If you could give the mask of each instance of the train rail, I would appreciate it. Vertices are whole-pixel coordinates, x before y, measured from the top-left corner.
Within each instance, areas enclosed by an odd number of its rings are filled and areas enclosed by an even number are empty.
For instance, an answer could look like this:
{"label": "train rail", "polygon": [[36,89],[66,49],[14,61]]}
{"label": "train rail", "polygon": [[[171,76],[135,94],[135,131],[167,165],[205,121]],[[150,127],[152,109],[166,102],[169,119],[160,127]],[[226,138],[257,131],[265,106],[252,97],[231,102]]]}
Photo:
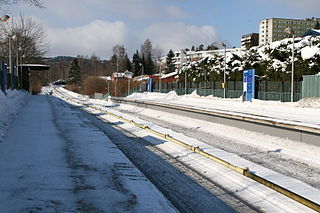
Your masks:
{"label": "train rail", "polygon": [[[226,161],[205,151],[199,147],[195,147],[185,142],[151,128],[147,126],[128,119],[100,108],[84,102],[74,97],[67,97],[55,89],[55,93],[61,98],[69,101],[98,111],[104,114],[112,117],[123,122],[129,123],[137,127],[145,130],[149,132],[181,146],[191,151],[207,158],[236,172],[251,179],[296,201],[320,213],[320,204],[313,201],[295,192],[289,190],[284,187],[262,177],[256,174],[247,167],[243,168]],[[303,134],[310,134],[314,137],[320,137],[319,129],[316,129],[308,127],[304,127],[280,123],[276,123],[264,120],[255,120],[251,118],[241,117],[234,115],[230,115],[222,113],[204,111],[204,110],[195,109],[179,106],[175,106],[164,104],[145,102],[133,100],[128,100],[120,98],[112,98],[112,101],[119,103],[128,103],[149,108],[161,110],[167,109],[176,113],[182,112],[183,114],[187,113],[189,117],[195,117],[197,118],[207,116],[218,117],[213,119],[215,123],[223,119],[229,120],[227,121],[221,122],[225,124],[235,120],[250,124],[247,126],[257,125],[261,125],[266,128],[279,128],[286,132],[293,132]],[[312,140],[308,142],[314,143]],[[241,127],[245,126],[243,123]]]}
{"label": "train rail", "polygon": [[235,127],[240,128],[251,131],[255,131],[269,135],[283,138],[287,138],[291,140],[298,141],[313,145],[320,146],[320,128],[310,126],[302,124],[298,122],[293,122],[281,121],[266,117],[261,117],[252,115],[248,115],[218,110],[220,111],[207,110],[175,105],[153,102],[126,99],[124,98],[118,98],[112,97],[111,100],[116,103],[130,104],[155,110],[159,110],[189,117],[203,120]]}

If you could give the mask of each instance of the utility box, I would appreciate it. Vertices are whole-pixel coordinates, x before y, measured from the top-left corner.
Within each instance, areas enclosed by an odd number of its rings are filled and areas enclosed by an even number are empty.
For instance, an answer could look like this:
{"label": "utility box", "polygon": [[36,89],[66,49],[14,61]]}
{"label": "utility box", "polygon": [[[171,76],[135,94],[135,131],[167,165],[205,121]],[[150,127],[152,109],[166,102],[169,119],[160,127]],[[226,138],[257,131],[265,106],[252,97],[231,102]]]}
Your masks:
{"label": "utility box", "polygon": [[320,75],[305,75],[303,76],[302,89],[302,98],[311,97],[320,97]]}

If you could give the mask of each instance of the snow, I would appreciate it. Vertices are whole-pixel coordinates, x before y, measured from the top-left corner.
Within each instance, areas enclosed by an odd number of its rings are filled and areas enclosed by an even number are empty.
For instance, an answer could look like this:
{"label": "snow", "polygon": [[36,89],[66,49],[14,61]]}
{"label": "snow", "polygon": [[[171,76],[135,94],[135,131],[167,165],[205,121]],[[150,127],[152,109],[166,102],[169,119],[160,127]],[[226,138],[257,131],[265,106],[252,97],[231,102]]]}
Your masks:
{"label": "snow", "polygon": [[172,72],[162,76],[161,79],[165,79],[176,75],[179,73],[176,71],[174,72]]}
{"label": "snow", "polygon": [[[0,144],[0,196],[1,202],[0,207],[2,212],[76,212],[80,211],[97,212],[176,212],[176,210],[145,176],[137,169],[103,132],[89,122],[78,109],[66,104],[58,99],[42,95],[36,96],[30,96],[25,93],[16,91],[9,91],[7,98],[1,93],[1,117],[9,127],[2,131],[5,135]],[[19,115],[9,124],[13,117],[18,113],[21,110]],[[27,104],[25,99],[29,99]]]}
{"label": "snow", "polygon": [[229,114],[235,114],[250,117],[263,117],[266,119],[277,121],[285,123],[296,124],[318,128],[320,128],[319,120],[320,122],[320,98],[313,98],[303,99],[298,102],[291,103],[291,102],[284,103],[279,101],[266,101],[255,99],[251,102],[242,102],[242,98],[231,99],[227,98],[225,99],[211,96],[203,97],[196,95],[196,91],[189,95],[178,96],[174,91],[166,94],[162,93],[134,93],[127,97],[127,99],[157,102],[203,109],[211,111],[217,111]]}
{"label": "snow", "polygon": [[[100,130],[93,126],[89,125],[89,121],[78,111],[53,97],[39,96],[31,96],[25,93],[17,91],[8,91],[8,97],[0,92],[1,103],[0,108],[2,143],[0,143],[0,170],[3,174],[0,178],[0,198],[3,202],[1,209],[15,212],[28,211],[33,211],[37,209],[57,209],[63,212],[71,212],[76,209],[79,202],[85,205],[91,205],[98,209],[104,209],[113,204],[115,211],[131,212],[114,203],[126,202],[130,193],[135,195],[138,203],[134,208],[136,212],[174,212],[176,211],[147,179],[115,146]],[[271,212],[279,211],[286,212],[306,212],[310,210],[277,193],[210,161],[161,138],[134,127],[130,124],[119,122],[94,110],[86,109],[96,114],[131,132],[138,137],[144,138],[165,152],[178,158],[183,162],[191,166],[201,174],[224,186],[229,190],[243,199],[259,205],[264,211]],[[263,116],[273,120],[306,125],[319,128],[320,112],[320,98],[308,98],[295,103],[285,103],[274,101],[253,100],[253,102],[244,102],[240,99],[223,99],[210,96],[201,97],[195,92],[185,96],[178,96],[174,91],[166,94],[154,93],[134,93],[126,98],[130,99],[157,102],[225,112],[250,116]],[[299,193],[319,203],[320,195],[319,191],[300,181],[280,174],[253,163],[240,157],[172,130],[118,111],[132,110],[136,113],[141,113],[156,118],[164,116],[164,113],[125,105],[117,106],[107,101],[93,100],[60,87],[55,87],[60,91],[79,101],[99,107],[139,123],[147,125],[151,128],[174,137],[194,146],[198,146],[205,151],[242,167],[248,167],[257,174]],[[185,117],[169,114],[171,121],[185,125],[189,128],[199,128],[203,131],[220,133],[222,137],[228,131],[228,136],[253,146],[257,146],[256,139],[260,139],[259,147],[265,150],[281,150],[281,153],[304,160],[320,167],[319,147],[312,146],[248,132],[235,128],[216,125],[193,120],[191,125],[184,121]],[[116,184],[107,177],[109,171],[115,171],[114,175],[129,194],[110,188],[105,188],[101,186]],[[74,195],[73,191],[75,186],[79,188],[87,187],[95,188],[100,190],[90,190],[86,193],[81,190]],[[53,89],[50,87],[43,90],[43,95]],[[17,117],[23,105],[22,113]]]}
{"label": "snow", "polygon": [[0,93],[0,144],[3,140],[4,134],[8,128],[13,119],[17,116],[19,111],[23,106],[30,96],[30,95],[24,92],[19,91],[15,90],[8,90],[7,93],[7,97],[1,90]]}
{"label": "snow", "polygon": [[320,55],[320,50],[317,46],[313,46],[311,47],[307,46],[301,49],[301,55],[304,60],[312,58],[316,55]]}
{"label": "snow", "polygon": [[[256,183],[246,179],[242,179],[242,176],[238,175],[223,167],[218,165],[212,165],[212,162],[178,146],[167,141],[163,141],[163,138],[159,139],[161,143],[152,136],[140,129],[138,129],[129,124],[123,123],[122,122],[118,125],[126,129],[139,137],[142,137],[151,142],[156,146],[186,163],[192,166],[199,172],[226,186],[233,192],[243,198],[259,204],[260,207],[268,212],[279,211],[278,207],[283,209],[281,211],[288,212],[292,211],[296,212],[309,210],[304,207],[296,207],[292,202],[287,200],[281,196],[279,197],[267,189]],[[249,166],[250,170],[254,171],[255,173],[289,189],[305,196],[312,200],[319,202],[320,196],[319,198],[320,192],[319,191],[299,181],[279,174],[247,161],[235,155],[213,147],[191,138],[185,136],[180,133],[175,132],[166,128],[161,127],[126,114],[121,113],[113,108],[106,108],[102,107],[103,110],[107,110],[112,113],[134,121],[138,123],[146,125],[150,128],[160,132],[164,134],[168,134],[173,137],[194,146],[199,146],[203,150],[228,161],[235,165],[243,167]],[[100,116],[113,123],[115,123],[116,119],[112,119],[108,116],[102,115]],[[286,206],[295,210],[283,208],[282,202],[289,202]],[[95,110],[87,109],[89,111],[96,113]],[[174,120],[177,116],[171,115]],[[106,102],[98,101],[101,103],[107,104]],[[236,183],[237,187],[232,187]],[[269,197],[271,193],[273,197]]]}
{"label": "snow", "polygon": [[[150,110],[133,106],[117,105],[104,101],[87,100],[86,103],[94,104],[94,106],[147,126],[162,133],[170,135],[191,145],[200,147],[204,150],[230,162],[235,165],[242,167],[248,167],[257,174],[300,194],[316,202],[320,202],[320,191],[304,183],[291,177],[285,176],[243,159],[238,156],[213,147],[174,131],[168,129],[123,113],[126,108],[131,108],[133,113],[148,115],[158,120],[164,113]],[[200,157],[189,151],[184,151],[179,147],[173,148],[176,146],[169,142],[160,142],[154,139],[148,140],[155,136],[149,137],[139,129],[133,130],[132,125],[120,122],[119,126],[126,129],[139,137],[145,138],[164,151],[177,157],[189,165],[193,165],[198,172],[209,177],[214,177],[214,181],[218,181],[222,184],[230,187],[231,183],[225,180],[230,180],[232,183],[237,182],[240,186],[230,189],[240,196],[253,202],[258,203],[261,208],[270,212],[276,211],[276,208],[282,208],[281,203],[290,201],[284,200],[281,196],[277,198],[267,196],[263,193],[266,189],[262,188],[254,183],[244,183],[232,174],[220,167],[213,169],[210,162],[205,159],[199,161]],[[182,101],[185,105],[192,105],[196,108],[201,108],[220,105],[220,107],[229,105],[233,109],[238,109],[233,113],[238,113],[238,111],[253,105],[251,109],[264,107],[261,111],[268,112],[274,116],[288,111],[292,111],[292,116],[301,109],[305,110],[309,108],[300,107],[312,106],[315,113],[320,111],[317,106],[320,102],[320,100],[309,101],[296,103],[284,103],[273,101],[266,101],[254,100],[253,103],[244,103],[239,99],[229,99],[223,100],[211,96],[205,97],[200,97],[195,93],[185,96],[178,96],[174,91],[167,94],[151,93],[135,93],[129,96],[130,99],[182,105]],[[207,132],[219,132],[223,136],[236,138],[244,143],[248,143],[257,147],[256,139],[260,138],[261,142],[257,145],[266,150],[272,152],[279,149],[282,154],[287,154],[320,167],[319,147],[277,138],[256,133],[242,132],[236,128],[228,127],[219,127],[219,125],[202,124],[198,121],[192,120],[192,126],[190,123],[188,128],[207,128]],[[179,116],[170,114],[166,117],[165,121],[169,123],[174,122],[186,125],[185,118],[179,118]],[[308,211],[307,209],[295,209],[294,204],[290,203],[289,206],[295,210],[281,209],[285,212],[295,211],[293,212]],[[100,115],[107,120],[112,120],[109,116]],[[68,94],[71,93],[63,89],[58,89]],[[218,174],[211,173],[216,170],[219,171]],[[318,119],[319,113],[313,115]],[[223,170],[223,177],[221,178],[221,170]],[[96,110],[86,109],[93,112]],[[286,120],[290,120],[289,116]],[[113,118],[113,122],[117,122]],[[225,136],[226,132],[229,135]],[[167,120],[171,118],[171,121]]]}

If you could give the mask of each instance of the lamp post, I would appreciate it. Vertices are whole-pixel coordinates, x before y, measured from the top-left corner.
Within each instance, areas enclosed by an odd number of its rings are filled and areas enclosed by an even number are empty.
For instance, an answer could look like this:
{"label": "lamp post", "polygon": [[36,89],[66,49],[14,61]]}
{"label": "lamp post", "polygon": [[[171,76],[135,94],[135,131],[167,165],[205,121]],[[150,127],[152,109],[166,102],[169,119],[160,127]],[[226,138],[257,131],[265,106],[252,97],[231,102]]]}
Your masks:
{"label": "lamp post", "polygon": [[[143,83],[144,69],[143,64],[141,63],[138,64],[141,66],[141,77],[142,75],[141,80]],[[142,82],[140,85],[140,92],[142,92]]]}
{"label": "lamp post", "polygon": [[[185,60],[187,56],[187,52],[185,50],[181,50],[180,59],[180,72],[181,72],[183,64],[185,63]],[[185,80],[184,84],[185,88],[184,87],[185,93],[186,96],[187,94],[187,73],[185,69],[184,81]]]}
{"label": "lamp post", "polygon": [[9,20],[10,18],[10,16],[8,15],[2,15],[4,16],[0,17],[0,22],[5,22]]}
{"label": "lamp post", "polygon": [[159,59],[160,63],[158,64],[160,64],[159,71],[159,92],[160,94],[162,89],[161,86],[162,88],[161,82],[162,72],[161,68],[162,70],[161,59]]}
{"label": "lamp post", "polygon": [[20,79],[21,77],[19,67],[19,52],[23,49],[21,47],[17,47],[17,48],[16,63],[18,80],[18,87],[20,90],[21,86],[20,81],[21,83]]}
{"label": "lamp post", "polygon": [[285,32],[290,35],[292,34],[292,63],[291,78],[291,102],[295,101],[294,100],[294,47],[295,49],[294,44],[294,38],[295,40],[294,31],[289,27],[285,29]]}
{"label": "lamp post", "polygon": [[[1,89],[4,94],[7,95],[6,90],[6,74],[5,61],[2,55],[1,60],[1,68],[2,72],[1,74],[2,76]],[[10,18],[11,17],[7,15],[3,15],[5,16],[0,17],[0,22],[5,22],[9,20]]]}
{"label": "lamp post", "polygon": [[12,40],[15,40],[16,39],[16,35],[12,35],[14,36],[9,36],[9,58],[10,76],[11,74],[10,79],[10,88],[12,89],[14,88],[13,81],[14,70],[12,69],[14,69],[13,66],[14,68],[13,63],[12,48]]}
{"label": "lamp post", "polygon": [[226,98],[226,45],[225,43],[221,43],[221,44],[224,48],[224,73],[223,88],[224,90],[223,97]]}

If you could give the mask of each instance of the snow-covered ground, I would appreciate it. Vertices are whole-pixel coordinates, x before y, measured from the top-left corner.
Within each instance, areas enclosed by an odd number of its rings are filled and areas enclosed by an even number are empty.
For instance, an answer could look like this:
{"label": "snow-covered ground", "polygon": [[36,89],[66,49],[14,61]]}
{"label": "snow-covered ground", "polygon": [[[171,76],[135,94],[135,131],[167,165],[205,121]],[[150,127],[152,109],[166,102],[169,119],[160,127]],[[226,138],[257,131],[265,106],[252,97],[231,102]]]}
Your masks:
{"label": "snow-covered ground", "polygon": [[[236,156],[226,153],[207,144],[203,144],[200,142],[177,133],[171,131],[148,122],[138,119],[139,123],[147,124],[148,126],[158,130],[160,129],[164,133],[168,133],[189,143],[195,146],[199,145],[210,152],[214,153],[222,158],[242,167],[248,166],[253,169],[256,173],[290,189],[304,195],[319,203],[319,191],[307,185],[303,186],[303,183],[279,174],[250,163],[243,161]],[[303,160],[309,161],[318,166],[320,165],[320,160],[318,157],[319,147],[316,147],[297,143],[283,139],[283,140],[254,133],[242,132],[236,128],[230,129],[224,129],[220,127],[217,131],[222,135],[225,134],[225,137],[232,137],[245,141],[249,141],[250,145],[259,147],[259,144],[264,148],[265,153],[279,152],[287,154],[291,152],[292,157],[300,158],[299,154],[303,153],[307,158]],[[164,116],[162,112],[157,112],[133,106],[121,106],[104,101],[87,99],[89,98],[62,89],[61,91],[69,96],[88,104],[93,104],[105,110],[111,111],[116,114],[123,116],[130,120],[137,120],[136,116],[152,117],[155,119],[160,119]],[[211,104],[215,106],[214,98],[208,100],[204,98],[197,97],[193,98],[194,94],[187,97],[179,97],[174,94],[143,93],[145,94],[135,94],[129,97],[133,99],[164,102],[166,103],[184,105],[191,105],[191,103],[195,103],[192,107],[210,108]],[[165,120],[169,123],[179,123],[192,129],[198,129],[200,131],[206,128],[208,132],[217,130],[210,124],[205,124],[200,121],[190,120],[190,123],[176,115],[167,115]],[[299,108],[298,105],[292,103],[281,106],[282,102],[266,103],[263,104],[259,101],[256,106],[263,106],[266,108],[270,105],[272,110],[277,111],[275,108],[286,111],[289,108]],[[177,157],[184,156],[192,156],[192,153],[181,153],[177,150],[173,151],[166,147],[167,143],[161,144],[154,142],[158,147],[163,149]],[[255,103],[243,103],[239,100],[220,100],[226,105],[232,105],[230,109],[242,104],[246,105]],[[200,172],[208,173],[207,163],[203,163],[197,162],[195,167]],[[248,191],[241,194],[246,199],[253,199],[253,197],[249,198],[251,193]],[[247,184],[239,189],[234,189],[236,194],[237,191],[246,191]],[[131,112],[135,117],[120,113],[119,111],[125,112]],[[297,145],[301,146],[302,150],[295,152]],[[196,159],[187,158],[186,162],[190,163]],[[254,200],[254,202],[259,202],[263,207],[262,200]],[[269,211],[273,211],[268,207],[264,207]],[[202,164],[206,168],[200,169]],[[131,131],[133,127],[127,127]],[[270,113],[270,116],[274,115],[274,113]],[[172,117],[168,122],[168,117]],[[260,141],[257,145],[257,139]],[[303,174],[307,176],[310,174]],[[225,178],[230,178],[230,176]]]}
{"label": "snow-covered ground", "polygon": [[320,98],[311,98],[303,99],[298,102],[289,103],[285,103],[278,101],[264,101],[255,99],[251,102],[242,102],[242,98],[234,99],[224,99],[211,96],[203,97],[196,94],[196,91],[189,95],[178,96],[174,91],[167,93],[135,93],[127,97],[129,99],[145,101],[150,101],[185,106],[194,107],[209,110],[220,110],[227,113],[237,113],[242,115],[251,116],[255,115],[263,118],[289,122],[297,124],[311,126],[320,128]]}
{"label": "snow-covered ground", "polygon": [[[89,121],[77,110],[53,97],[39,96],[31,97],[24,93],[12,91],[17,99],[0,96],[4,103],[0,113],[1,118],[5,121],[2,130],[4,138],[0,144],[0,169],[4,171],[1,177],[1,190],[0,197],[3,201],[2,209],[13,211],[19,211],[23,210],[44,212],[48,209],[55,209],[59,211],[70,212],[77,208],[90,208],[95,211],[115,205],[114,211],[135,212],[176,211],[147,179],[140,173],[99,129],[91,126]],[[302,161],[311,163],[316,167],[320,167],[319,147],[305,145],[283,139],[265,136],[236,129],[218,126],[193,119],[188,122],[180,116],[174,115],[126,105],[117,105],[106,101],[96,100],[59,88],[62,93],[88,104],[94,105],[140,123],[146,124],[152,128],[194,145],[242,167],[248,166],[254,172],[303,195],[319,203],[320,194],[318,190],[301,182],[245,160],[234,154],[226,152],[215,147],[214,141],[221,142],[216,135],[230,137],[236,144],[249,145],[255,147],[264,153],[281,153],[281,158],[286,159],[282,154],[288,154]],[[116,120],[93,110],[87,110],[140,138],[144,138],[156,147],[171,155],[176,159],[193,168],[200,174],[207,177],[224,186],[227,190],[261,209],[267,212],[281,211],[286,212],[306,212],[310,210],[277,193],[213,163],[208,160],[178,146],[148,133],[131,125]],[[194,94],[180,97],[173,93],[165,94],[145,93],[132,95],[128,98],[188,106],[212,110],[216,109],[251,114],[262,115],[264,111],[268,111],[268,117],[274,117],[287,113],[281,119],[306,123],[310,125],[319,125],[315,120],[304,118],[301,114],[303,109],[307,109],[306,116],[319,112],[318,100],[314,98],[310,109],[310,102],[289,103],[253,101],[252,103],[243,103],[239,100],[223,100],[211,97],[202,98]],[[188,132],[192,134],[208,134],[213,144],[202,142],[192,137],[188,136]],[[15,122],[10,125],[10,120],[15,117],[23,104],[23,112],[17,117]],[[168,127],[185,126],[186,131],[177,131]],[[157,121],[160,125],[139,118],[144,118]],[[111,181],[108,177],[108,171],[112,172]],[[48,88],[43,91],[45,93],[53,88]],[[115,187],[106,188],[104,184]],[[29,99],[28,105],[24,103]],[[292,119],[291,115],[297,116]],[[104,203],[105,198],[108,202]]]}
{"label": "snow-covered ground", "polygon": [[[9,93],[8,97],[1,96],[1,117],[6,125],[3,130],[4,136],[0,144],[0,206],[1,212],[151,212],[177,212],[174,207],[101,131],[84,118],[81,111],[53,97],[43,96],[30,96],[23,93],[14,91]],[[10,122],[16,114],[14,121]],[[30,100],[25,102],[26,97]]]}
{"label": "snow-covered ground", "polygon": [[4,134],[15,117],[17,117],[19,111],[30,97],[31,96],[27,93],[15,90],[8,90],[7,93],[7,97],[1,90],[0,93],[0,144],[3,140]]}

